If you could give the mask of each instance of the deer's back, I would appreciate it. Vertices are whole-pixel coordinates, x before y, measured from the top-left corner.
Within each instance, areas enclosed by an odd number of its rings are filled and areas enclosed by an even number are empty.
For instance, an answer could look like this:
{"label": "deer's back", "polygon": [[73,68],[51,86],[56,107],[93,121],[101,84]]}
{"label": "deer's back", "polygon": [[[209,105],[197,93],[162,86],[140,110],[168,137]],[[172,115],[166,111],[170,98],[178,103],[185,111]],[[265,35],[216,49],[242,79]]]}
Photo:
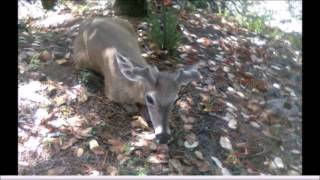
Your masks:
{"label": "deer's back", "polygon": [[142,85],[131,82],[124,78],[119,70],[113,55],[117,51],[127,57],[134,63],[142,66],[147,65],[141,55],[138,43],[136,39],[134,31],[131,25],[126,21],[121,19],[107,18],[97,18],[84,21],[80,26],[79,34],[74,43],[74,51],[76,62],[82,68],[89,68],[105,76],[105,92],[108,97],[114,100],[121,102],[129,101],[132,102],[142,102],[143,97],[142,93]]}

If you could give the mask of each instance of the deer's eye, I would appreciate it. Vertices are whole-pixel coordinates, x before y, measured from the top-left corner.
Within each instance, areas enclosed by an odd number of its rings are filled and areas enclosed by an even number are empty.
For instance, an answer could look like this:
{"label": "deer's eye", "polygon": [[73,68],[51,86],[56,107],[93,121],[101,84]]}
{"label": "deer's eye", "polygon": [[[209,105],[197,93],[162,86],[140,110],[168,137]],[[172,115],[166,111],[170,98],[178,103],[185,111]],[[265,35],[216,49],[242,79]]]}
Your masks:
{"label": "deer's eye", "polygon": [[147,95],[146,98],[147,103],[152,104],[150,105],[154,105],[154,99],[149,95]]}

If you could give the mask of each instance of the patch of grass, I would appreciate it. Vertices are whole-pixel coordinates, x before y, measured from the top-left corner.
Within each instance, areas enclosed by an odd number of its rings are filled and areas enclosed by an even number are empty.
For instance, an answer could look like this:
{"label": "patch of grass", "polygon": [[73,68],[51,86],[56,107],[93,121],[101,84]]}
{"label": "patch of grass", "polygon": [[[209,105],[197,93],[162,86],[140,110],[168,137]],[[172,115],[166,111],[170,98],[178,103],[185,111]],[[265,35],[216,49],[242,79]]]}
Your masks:
{"label": "patch of grass", "polygon": [[37,53],[35,54],[31,57],[31,58],[30,62],[28,66],[28,70],[32,71],[36,70],[40,67],[40,63],[39,54]]}
{"label": "patch of grass", "polygon": [[173,56],[176,52],[176,48],[181,39],[181,35],[179,31],[177,30],[179,22],[179,21],[176,14],[171,10],[170,10],[166,12],[164,16],[165,20],[163,26],[161,23],[158,16],[154,15],[150,15],[150,16],[148,20],[149,22],[152,26],[150,33],[151,38],[154,43],[156,44],[157,48],[164,50],[167,50],[169,56]]}
{"label": "patch of grass", "polygon": [[128,144],[124,144],[123,150],[126,155],[129,155],[130,151],[130,146]]}

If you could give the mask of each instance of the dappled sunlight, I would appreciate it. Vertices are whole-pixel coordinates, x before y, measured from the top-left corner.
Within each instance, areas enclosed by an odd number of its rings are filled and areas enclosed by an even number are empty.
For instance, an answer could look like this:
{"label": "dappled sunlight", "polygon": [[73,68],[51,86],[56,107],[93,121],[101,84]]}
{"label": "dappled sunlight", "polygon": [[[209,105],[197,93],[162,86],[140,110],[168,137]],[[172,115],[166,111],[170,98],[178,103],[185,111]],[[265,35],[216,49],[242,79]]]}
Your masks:
{"label": "dappled sunlight", "polygon": [[[170,2],[179,7],[177,16],[181,22],[174,31],[181,33],[182,38],[175,47],[176,52],[164,59],[167,52],[158,47],[152,40],[149,33],[152,27],[149,22],[143,19],[128,18],[133,25],[141,50],[141,55],[146,61],[162,70],[173,71],[179,68],[196,68],[201,75],[199,79],[182,86],[179,90],[179,97],[175,103],[169,125],[171,132],[170,138],[167,144],[161,145],[156,143],[154,129],[146,111],[129,113],[123,105],[111,101],[104,96],[103,78],[90,71],[75,69],[73,50],[74,37],[78,34],[79,24],[82,19],[98,16],[114,16],[114,10],[105,2],[96,2],[91,1],[87,4],[77,4],[72,1],[59,3],[54,10],[43,11],[40,1],[32,5],[23,6],[19,0],[19,55],[18,62],[19,74],[18,97],[18,162],[20,175],[88,175],[92,176],[111,175],[267,175],[301,175],[301,129],[302,115],[301,111],[302,53],[298,42],[292,41],[296,36],[281,37],[253,32],[241,26],[223,14],[213,13],[206,9],[185,10],[174,1]],[[288,29],[300,29],[293,26]]]}

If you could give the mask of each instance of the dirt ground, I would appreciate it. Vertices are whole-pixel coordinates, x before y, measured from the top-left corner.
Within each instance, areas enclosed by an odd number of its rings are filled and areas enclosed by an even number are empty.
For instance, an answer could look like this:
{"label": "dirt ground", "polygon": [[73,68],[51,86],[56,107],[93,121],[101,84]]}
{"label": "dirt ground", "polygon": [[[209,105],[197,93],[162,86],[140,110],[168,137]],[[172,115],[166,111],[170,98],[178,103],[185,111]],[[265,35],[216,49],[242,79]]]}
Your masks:
{"label": "dirt ground", "polygon": [[[77,34],[79,22],[86,18],[96,16],[114,16],[112,9],[106,5],[101,11],[96,3],[89,4],[86,11],[78,4],[67,2],[53,15],[69,17],[63,22],[51,25],[45,23],[50,17],[26,20],[19,28],[19,111],[18,115],[19,143],[19,175],[297,175],[302,173],[301,139],[301,50],[293,49],[287,40],[259,36],[204,10],[193,13],[185,13],[181,15],[182,39],[175,59],[161,60],[152,47],[147,33],[149,28],[143,20],[129,18],[136,30],[143,55],[149,63],[158,66],[160,70],[173,70],[179,67],[185,67],[197,63],[203,78],[184,87],[180,92],[180,98],[174,107],[170,126],[173,131],[173,135],[168,145],[157,145],[154,140],[153,130],[149,121],[144,119],[142,114],[128,114],[121,105],[110,101],[103,94],[102,78],[89,72],[81,72],[75,70],[72,60],[72,42]],[[84,73],[91,77],[90,81],[85,83],[81,78]]]}

